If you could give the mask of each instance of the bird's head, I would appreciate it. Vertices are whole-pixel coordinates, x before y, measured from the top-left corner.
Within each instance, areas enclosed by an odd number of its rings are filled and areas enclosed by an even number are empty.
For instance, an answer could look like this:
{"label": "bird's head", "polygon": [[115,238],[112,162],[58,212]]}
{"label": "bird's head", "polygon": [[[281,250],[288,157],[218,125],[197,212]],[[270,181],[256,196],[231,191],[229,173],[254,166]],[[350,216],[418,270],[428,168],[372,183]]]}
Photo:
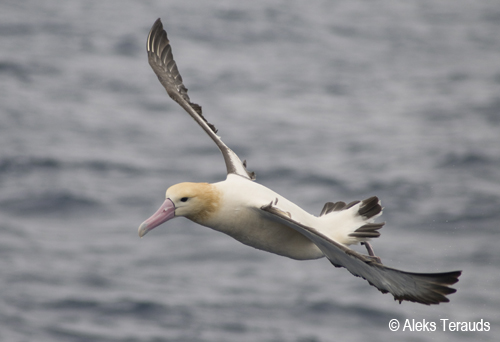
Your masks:
{"label": "bird's head", "polygon": [[220,193],[213,185],[206,183],[180,183],[170,187],[166,192],[166,198],[164,202],[154,214],[140,225],[138,232],[140,237],[142,237],[151,230],[169,220],[179,216],[183,216],[193,221],[202,224],[218,208],[220,200]]}

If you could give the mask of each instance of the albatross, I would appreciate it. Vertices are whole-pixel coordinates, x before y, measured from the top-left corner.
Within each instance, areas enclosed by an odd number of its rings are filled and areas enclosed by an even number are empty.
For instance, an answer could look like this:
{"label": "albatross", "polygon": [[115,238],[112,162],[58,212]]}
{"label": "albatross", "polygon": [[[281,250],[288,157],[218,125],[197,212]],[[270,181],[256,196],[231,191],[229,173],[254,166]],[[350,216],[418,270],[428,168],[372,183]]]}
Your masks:
{"label": "albatross", "polygon": [[[138,231],[140,238],[156,227],[176,217],[184,217],[196,223],[226,234],[246,245],[268,252],[298,260],[316,259],[325,257],[336,267],[343,267],[355,276],[363,278],[383,293],[391,293],[400,304],[403,300],[429,305],[450,301],[446,296],[457,291],[449,286],[457,282],[462,271],[439,273],[412,273],[385,266],[374,253],[368,240],[378,237],[384,224],[374,220],[382,214],[381,201],[376,197],[348,203],[340,201],[326,203],[318,216],[309,213],[294,203],[255,181],[255,173],[247,171],[246,164],[218,137],[216,128],[205,119],[200,106],[191,102],[172,54],[171,44],[159,18],[151,28],[147,38],[147,51],[149,64],[170,97],[180,105],[198,124],[219,148],[223,156],[227,171],[226,180],[215,183],[180,183],[167,188],[165,201],[155,213],[140,225]],[[348,246],[361,244],[366,247],[368,255],[357,252]]]}

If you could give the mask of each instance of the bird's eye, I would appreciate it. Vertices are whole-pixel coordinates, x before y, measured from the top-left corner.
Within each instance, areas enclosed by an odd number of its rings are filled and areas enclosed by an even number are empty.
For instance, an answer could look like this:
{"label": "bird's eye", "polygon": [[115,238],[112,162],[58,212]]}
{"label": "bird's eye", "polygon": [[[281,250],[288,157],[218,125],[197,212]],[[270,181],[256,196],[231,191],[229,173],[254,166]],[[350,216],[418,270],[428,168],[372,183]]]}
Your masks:
{"label": "bird's eye", "polygon": [[182,203],[183,202],[187,202],[188,201],[188,197],[184,197],[180,199]]}

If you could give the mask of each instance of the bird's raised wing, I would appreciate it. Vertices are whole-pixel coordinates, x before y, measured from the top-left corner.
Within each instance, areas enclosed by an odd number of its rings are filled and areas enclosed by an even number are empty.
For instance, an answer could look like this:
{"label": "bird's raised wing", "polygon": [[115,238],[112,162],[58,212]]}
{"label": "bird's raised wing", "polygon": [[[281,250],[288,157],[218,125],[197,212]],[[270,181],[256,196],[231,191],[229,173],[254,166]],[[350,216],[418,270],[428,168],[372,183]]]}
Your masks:
{"label": "bird's raised wing", "polygon": [[202,114],[201,106],[191,102],[187,93],[187,89],[183,84],[182,78],[178,70],[176,63],[173,58],[172,51],[168,38],[160,19],[158,19],[151,28],[147,40],[148,62],[157,76],[160,82],[165,88],[169,96],[184,108],[188,113],[201,127],[217,145],[222,153],[225,161],[228,174],[236,174],[252,180],[255,179],[255,174],[247,171],[245,163],[241,161],[235,153],[225,145],[217,134],[216,128],[205,119]]}
{"label": "bird's raised wing", "polygon": [[271,218],[292,228],[301,233],[317,245],[334,266],[345,268],[354,275],[365,279],[383,293],[391,293],[395,300],[416,302],[428,305],[443,302],[450,302],[446,295],[454,293],[455,289],[448,287],[458,281],[461,271],[457,271],[442,273],[411,273],[384,266],[368,256],[363,255],[331,239],[314,229],[306,226],[295,220],[290,213],[279,209],[274,202],[260,208]]}

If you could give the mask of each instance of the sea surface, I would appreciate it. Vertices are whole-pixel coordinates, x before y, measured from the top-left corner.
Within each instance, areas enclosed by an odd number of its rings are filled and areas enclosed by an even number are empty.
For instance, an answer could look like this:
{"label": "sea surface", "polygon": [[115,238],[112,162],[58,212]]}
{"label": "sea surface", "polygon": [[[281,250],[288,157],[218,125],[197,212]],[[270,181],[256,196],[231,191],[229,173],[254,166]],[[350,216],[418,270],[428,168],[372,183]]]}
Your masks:
{"label": "sea surface", "polygon": [[[319,1],[107,1],[3,0],[0,4],[0,342],[69,342],[264,341],[268,342],[381,341],[500,341],[500,4],[494,0]],[[192,119],[167,94],[148,65],[145,47],[148,30],[160,16],[172,44],[174,55],[192,101],[202,105],[206,118],[218,128],[220,137],[256,172],[258,181],[317,215],[326,201],[350,201],[376,195],[383,201],[385,226],[372,246],[386,265],[414,272],[464,271],[448,304],[429,306],[406,302],[399,304],[344,269],[333,268],[327,260],[296,261],[250,248],[226,236],[179,217],[139,239],[136,228],[162,204],[166,188],[181,181],[215,182],[225,179],[225,167],[219,151]],[[450,322],[489,323],[489,331],[443,331],[443,322]],[[436,331],[417,331],[415,323],[435,322]],[[400,320],[399,332],[389,330],[390,319]]]}

